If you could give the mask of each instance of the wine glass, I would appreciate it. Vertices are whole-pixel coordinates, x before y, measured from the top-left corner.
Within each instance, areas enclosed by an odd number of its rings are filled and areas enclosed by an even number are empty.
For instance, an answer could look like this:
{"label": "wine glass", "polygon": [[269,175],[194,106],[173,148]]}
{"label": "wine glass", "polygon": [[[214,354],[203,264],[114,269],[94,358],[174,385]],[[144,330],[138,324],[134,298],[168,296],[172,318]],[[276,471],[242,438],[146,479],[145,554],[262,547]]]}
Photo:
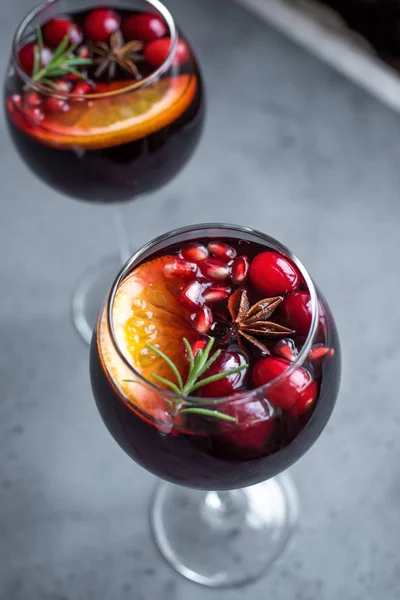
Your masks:
{"label": "wine glass", "polygon": [[[151,505],[151,526],[157,545],[168,562],[185,577],[208,587],[238,586],[260,577],[284,549],[296,524],[298,508],[295,487],[284,472],[310,448],[324,428],[334,407],[340,382],[340,346],[334,321],[327,303],[298,258],[278,241],[260,232],[234,225],[204,224],[173,231],[153,240],[132,256],[115,279],[101,311],[91,345],[90,368],[93,393],[103,421],[122,449],[136,462],[161,479]],[[281,295],[263,300],[257,285],[266,291],[286,280],[289,290]],[[201,360],[211,360],[211,366],[200,377],[201,386],[187,384]],[[188,290],[197,286],[198,296],[188,294],[198,307],[194,316],[187,311]],[[270,279],[257,279],[270,262],[274,261]],[[206,327],[201,316],[212,313],[211,321]],[[257,303],[251,308],[245,306],[247,296]],[[220,348],[217,358],[211,354],[213,345]],[[190,367],[186,384],[178,384]],[[219,278],[218,284],[209,282],[209,278]],[[247,365],[239,361],[244,354]]]}
{"label": "wine glass", "polygon": [[[158,0],[48,0],[30,12],[16,30],[6,79],[4,96],[7,121],[12,140],[21,157],[31,170],[48,185],[74,199],[115,205],[115,221],[119,245],[119,256],[110,257],[85,272],[77,285],[72,301],[74,323],[84,340],[89,343],[101,303],[115,273],[131,254],[131,236],[126,232],[123,204],[139,196],[161,188],[183,168],[198,144],[204,121],[204,94],[198,64],[189,44],[179,32],[168,9]],[[65,32],[75,47],[63,46]],[[105,38],[102,31],[105,27],[112,27]],[[143,20],[138,30],[137,15]],[[136,69],[137,77],[129,68]]]}

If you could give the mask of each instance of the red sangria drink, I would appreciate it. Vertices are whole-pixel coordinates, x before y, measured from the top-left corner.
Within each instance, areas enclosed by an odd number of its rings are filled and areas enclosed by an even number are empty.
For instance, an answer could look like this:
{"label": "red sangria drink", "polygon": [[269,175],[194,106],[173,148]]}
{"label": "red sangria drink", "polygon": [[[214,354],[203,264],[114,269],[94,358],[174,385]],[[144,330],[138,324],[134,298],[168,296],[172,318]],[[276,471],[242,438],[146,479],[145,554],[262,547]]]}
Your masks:
{"label": "red sangria drink", "polygon": [[[304,266],[282,245],[264,234],[234,226],[204,225],[173,232],[159,238],[134,255],[117,278],[101,312],[91,346],[91,382],[98,409],[111,434],[130,457],[157,476],[182,487],[163,485],[156,496],[152,525],[161,550],[177,569],[196,581],[213,586],[235,584],[257,577],[281,550],[287,540],[295,510],[292,491],[287,481],[275,477],[301,457],[319,437],[334,407],[340,380],[340,348],[334,321],[325,299],[316,289]],[[211,546],[233,532],[238,534],[228,552],[238,552],[243,542],[256,549],[262,535],[266,545],[253,556],[241,557],[242,570],[223,553],[223,563]],[[187,520],[193,521],[190,531],[200,536],[195,552],[188,549]],[[269,546],[265,534],[272,535]]]}
{"label": "red sangria drink", "polygon": [[[7,120],[12,139],[21,157],[36,175],[53,188],[75,199],[99,203],[122,203],[158,189],[168,182],[183,168],[198,144],[204,120],[204,95],[199,67],[189,42],[177,28],[168,10],[157,0],[112,0],[106,3],[95,0],[53,0],[43,4],[29,14],[17,30],[5,88],[5,104]],[[91,334],[93,323],[88,325],[87,339]],[[114,272],[122,263],[112,265]],[[111,277],[107,273],[106,279],[109,286]],[[118,216],[119,230],[123,220]],[[87,322],[89,315],[81,315]],[[96,314],[101,302],[97,301]],[[123,238],[124,252],[127,244]]]}

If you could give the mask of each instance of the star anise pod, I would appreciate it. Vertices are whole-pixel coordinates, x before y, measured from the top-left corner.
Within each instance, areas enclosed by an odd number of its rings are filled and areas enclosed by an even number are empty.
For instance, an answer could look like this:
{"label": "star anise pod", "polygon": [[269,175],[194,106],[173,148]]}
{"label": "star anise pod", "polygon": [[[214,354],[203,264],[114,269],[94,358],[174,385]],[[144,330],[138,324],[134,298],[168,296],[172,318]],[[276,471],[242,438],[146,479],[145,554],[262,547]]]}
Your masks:
{"label": "star anise pod", "polygon": [[140,79],[140,73],[135,63],[143,59],[141,52],[145,44],[139,41],[133,41],[126,43],[121,32],[117,31],[111,35],[110,41],[109,45],[103,42],[94,43],[92,46],[93,53],[95,57],[93,63],[98,66],[95,72],[95,78],[101,77],[108,69],[108,75],[111,79],[115,78],[117,66],[126,71],[137,79]]}
{"label": "star anise pod", "polygon": [[267,354],[271,354],[268,349],[257,337],[274,338],[293,335],[293,331],[277,323],[272,322],[268,320],[277,307],[282,303],[283,297],[278,296],[261,300],[252,306],[250,304],[248,292],[246,288],[240,288],[231,295],[228,301],[228,307],[232,320],[232,327],[234,334],[239,338],[243,338],[254,345],[260,350]]}

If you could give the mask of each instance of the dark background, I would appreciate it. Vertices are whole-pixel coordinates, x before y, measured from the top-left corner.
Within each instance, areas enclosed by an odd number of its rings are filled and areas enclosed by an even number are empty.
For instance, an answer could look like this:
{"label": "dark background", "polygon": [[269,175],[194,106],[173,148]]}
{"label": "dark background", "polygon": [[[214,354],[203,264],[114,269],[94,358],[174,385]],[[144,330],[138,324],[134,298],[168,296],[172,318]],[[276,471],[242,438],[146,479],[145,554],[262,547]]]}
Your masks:
{"label": "dark background", "polygon": [[[125,456],[102,425],[91,396],[87,365],[88,351],[72,329],[69,313],[72,288],[83,270],[117,248],[110,209],[76,203],[42,186],[19,161],[1,119],[0,158],[1,205],[0,240],[0,600],[185,600],[189,598],[273,600],[394,600],[400,597],[399,541],[400,537],[400,401],[397,382],[399,367],[400,126],[399,117],[230,0],[166,0],[198,52],[204,71],[209,97],[208,123],[201,146],[188,168],[159,194],[129,204],[125,213],[135,247],[174,227],[204,221],[226,221],[256,227],[287,243],[306,264],[331,303],[343,341],[344,377],[336,412],[319,442],[292,470],[302,501],[301,525],[290,551],[281,559],[266,578],[244,591],[206,591],[182,580],[162,562],[150,537],[146,513],[155,480]],[[36,0],[17,0],[0,8],[0,59],[3,73],[14,27]]]}

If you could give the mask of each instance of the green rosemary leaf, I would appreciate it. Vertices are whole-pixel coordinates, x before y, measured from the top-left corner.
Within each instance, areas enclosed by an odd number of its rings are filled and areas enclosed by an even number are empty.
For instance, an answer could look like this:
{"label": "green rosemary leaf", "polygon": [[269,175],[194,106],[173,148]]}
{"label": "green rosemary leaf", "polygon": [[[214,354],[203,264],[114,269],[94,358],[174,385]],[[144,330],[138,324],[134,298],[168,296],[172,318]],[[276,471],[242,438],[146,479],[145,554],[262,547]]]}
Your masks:
{"label": "green rosemary leaf", "polygon": [[74,75],[79,78],[83,80],[87,80],[87,75],[78,71],[75,69],[71,67],[70,66],[67,70],[67,72]]}
{"label": "green rosemary leaf", "polygon": [[[175,364],[165,354],[154,346],[150,344],[146,344],[149,349],[150,349],[166,362],[173,372],[174,373],[178,383],[180,390],[182,390],[183,386],[183,384],[181,376]],[[176,392],[180,394],[180,391]]]}
{"label": "green rosemary leaf", "polygon": [[[52,58],[51,63],[55,63],[61,56],[65,55],[65,53],[68,48],[70,40],[68,35],[66,35],[61,42],[57,48],[54,52]],[[74,50],[68,49],[72,52]]]}
{"label": "green rosemary leaf", "polygon": [[238,373],[247,368],[250,365],[245,364],[241,366],[234,369],[217,374],[209,377],[200,381],[193,385],[191,392],[195,391],[201,387],[214,382],[225,378],[231,375]]}
{"label": "green rosemary leaf", "polygon": [[92,60],[88,58],[82,58],[72,57],[69,59],[65,59],[67,60],[63,61],[63,66],[65,65],[67,68],[70,64],[73,65],[79,66],[86,65],[90,65],[92,64]]}
{"label": "green rosemary leaf", "polygon": [[44,77],[41,81],[42,84],[44,84],[49,87],[55,90],[57,90],[58,89],[56,84],[52,80],[45,78]]}
{"label": "green rosemary leaf", "polygon": [[194,414],[216,418],[230,422],[236,423],[236,418],[217,411],[200,408],[185,408],[180,411],[179,414]]}
{"label": "green rosemary leaf", "polygon": [[217,350],[213,356],[208,360],[204,366],[200,375],[207,371],[210,367],[220,355],[221,354],[221,350]]}
{"label": "green rosemary leaf", "polygon": [[183,341],[185,346],[188,353],[190,364],[189,376],[190,376],[193,370],[194,364],[194,357],[192,349],[189,342],[186,338],[183,338]]}
{"label": "green rosemary leaf", "polygon": [[181,390],[172,382],[156,374],[153,374],[153,378],[157,380],[159,382],[167,386],[168,387],[174,392],[179,395],[181,394]]}
{"label": "green rosemary leaf", "polygon": [[39,47],[40,55],[41,56],[43,49],[44,45],[42,31],[40,27],[38,27],[36,28],[38,47]]}

